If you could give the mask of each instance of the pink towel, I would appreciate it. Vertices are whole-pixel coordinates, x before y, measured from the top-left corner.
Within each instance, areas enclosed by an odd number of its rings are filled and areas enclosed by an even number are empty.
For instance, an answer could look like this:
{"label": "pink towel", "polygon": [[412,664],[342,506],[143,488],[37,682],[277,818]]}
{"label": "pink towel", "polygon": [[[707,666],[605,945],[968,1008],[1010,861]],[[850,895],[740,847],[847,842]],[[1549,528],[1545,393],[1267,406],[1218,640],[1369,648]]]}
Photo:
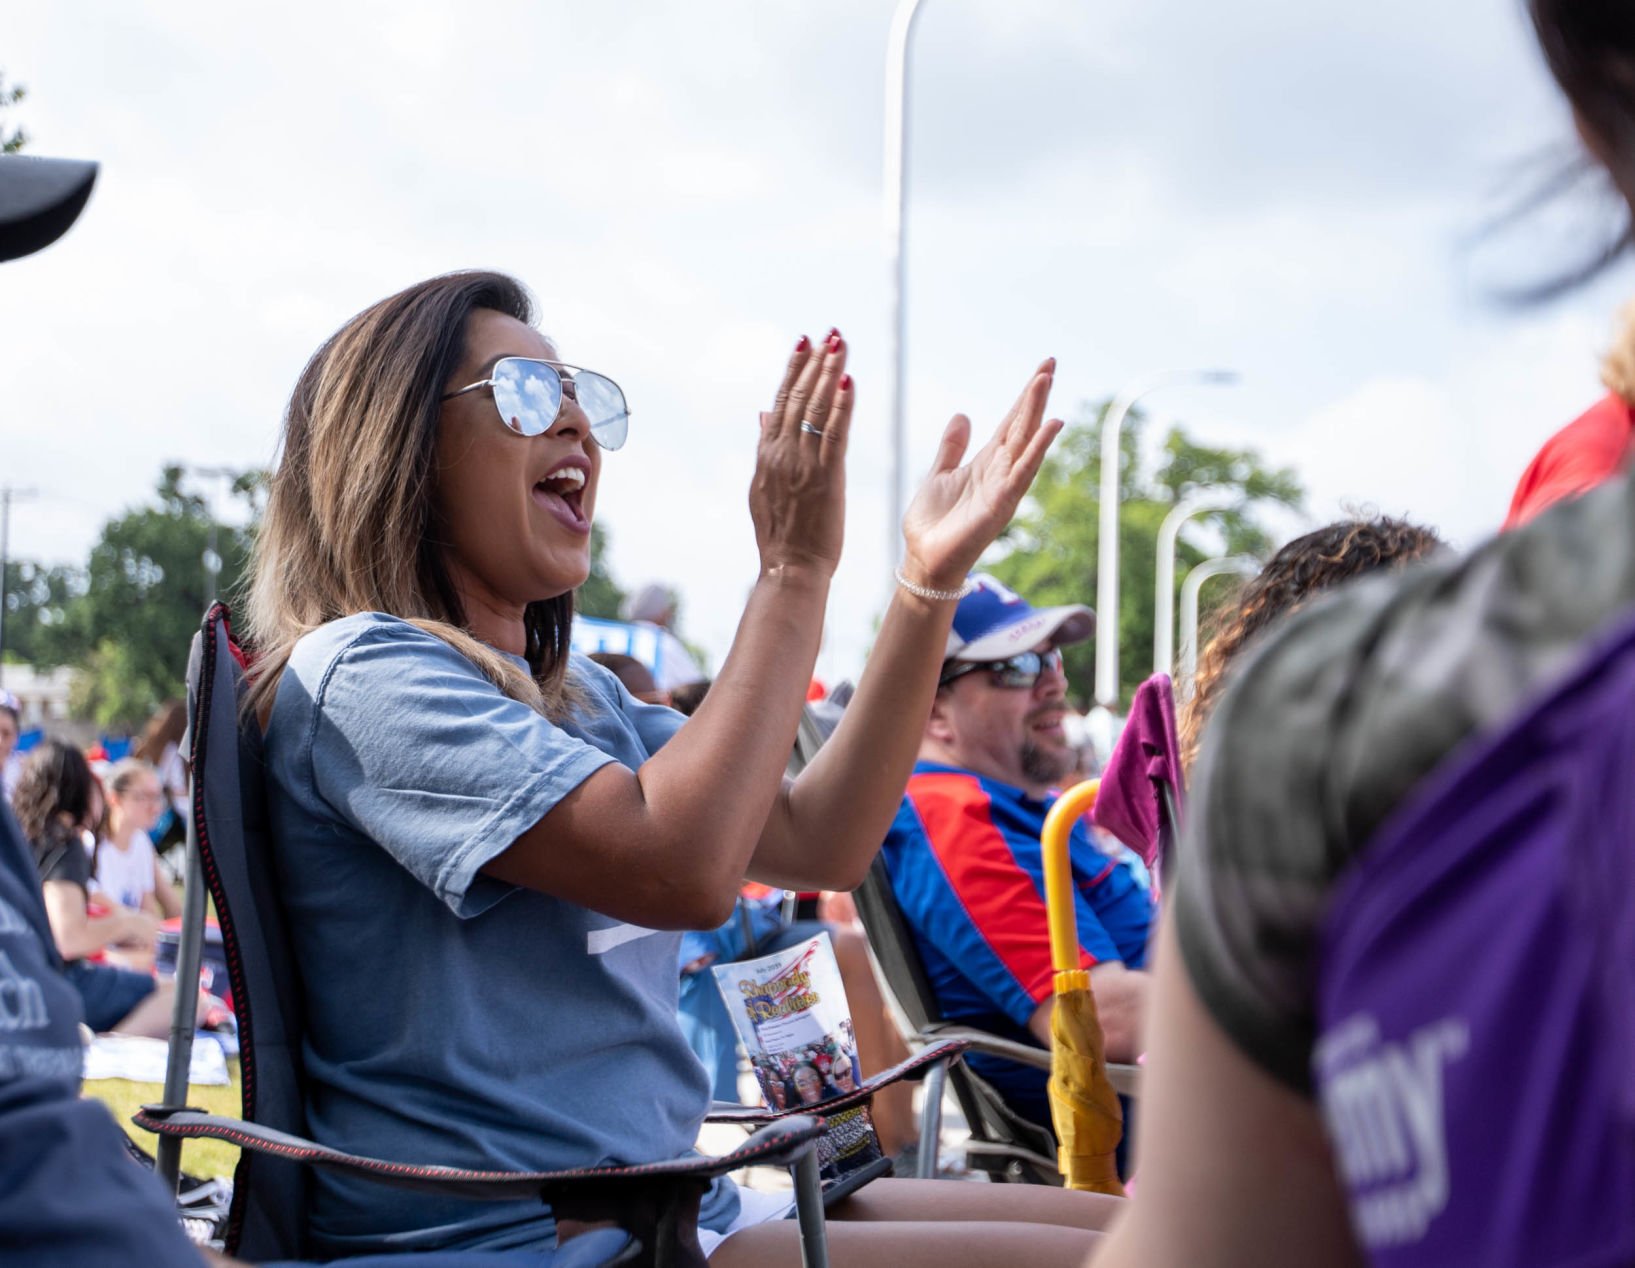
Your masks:
{"label": "pink towel", "polygon": [[1182,812],[1182,791],[1173,692],[1170,677],[1158,673],[1144,682],[1135,692],[1129,715],[1102,774],[1100,789],[1091,812],[1092,821],[1137,852],[1150,869],[1154,869],[1163,817],[1160,785],[1167,784],[1173,789],[1176,812]]}

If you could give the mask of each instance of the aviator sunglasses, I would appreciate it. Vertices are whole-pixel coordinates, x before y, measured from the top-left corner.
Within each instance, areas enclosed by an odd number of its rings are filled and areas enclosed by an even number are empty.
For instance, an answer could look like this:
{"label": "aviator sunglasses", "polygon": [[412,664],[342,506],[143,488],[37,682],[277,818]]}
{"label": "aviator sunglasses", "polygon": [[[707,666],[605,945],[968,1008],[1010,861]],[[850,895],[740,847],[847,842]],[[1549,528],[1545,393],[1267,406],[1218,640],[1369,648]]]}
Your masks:
{"label": "aviator sunglasses", "polygon": [[953,662],[939,677],[939,686],[944,686],[967,674],[979,671],[986,671],[991,674],[994,685],[1005,688],[1032,689],[1044,672],[1060,672],[1063,664],[1062,654],[1057,648],[1045,652],[1025,651],[1001,660],[977,662]]}
{"label": "aviator sunglasses", "polygon": [[490,377],[445,394],[444,401],[489,387],[503,424],[525,438],[545,434],[557,420],[564,397],[575,401],[588,420],[593,439],[605,450],[618,450],[628,438],[629,412],[622,389],[606,376],[571,365],[542,359],[512,356],[496,361]]}

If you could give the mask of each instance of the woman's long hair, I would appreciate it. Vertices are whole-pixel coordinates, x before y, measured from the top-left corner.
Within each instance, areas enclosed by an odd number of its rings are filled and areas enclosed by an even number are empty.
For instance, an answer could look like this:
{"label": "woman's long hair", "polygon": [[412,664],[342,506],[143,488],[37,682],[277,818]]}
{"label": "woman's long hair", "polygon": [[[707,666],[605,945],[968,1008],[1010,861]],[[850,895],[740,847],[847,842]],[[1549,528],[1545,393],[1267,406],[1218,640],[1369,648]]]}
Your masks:
{"label": "woman's long hair", "polygon": [[90,812],[94,776],[84,755],[73,746],[56,739],[45,739],[28,754],[13,794],[12,809],[38,861],[63,848],[84,849],[78,830]]}
{"label": "woman's long hair", "polygon": [[1202,648],[1192,696],[1182,710],[1180,742],[1183,769],[1190,772],[1198,753],[1203,727],[1227,685],[1229,667],[1248,643],[1280,617],[1290,613],[1314,595],[1353,577],[1423,559],[1444,544],[1433,530],[1391,517],[1341,520],[1295,539],[1280,549],[1256,576],[1243,585],[1235,598],[1221,607],[1215,630]]}
{"label": "woman's long hair", "polygon": [[406,620],[452,644],[505,693],[557,718],[572,704],[565,671],[573,605],[571,593],[529,604],[525,611],[527,674],[466,631],[466,615],[442,554],[449,538],[435,498],[436,440],[443,396],[464,355],[467,319],[476,309],[491,309],[532,325],[533,305],[522,285],[503,274],[471,271],[434,277],[377,303],[351,319],[318,350],[299,377],[287,409],[280,455],[251,561],[245,633],[255,649],[250,708],[264,715],[296,641],[323,624],[352,614],[377,610]]}
{"label": "woman's long hair", "polygon": [[1630,210],[1617,234],[1581,267],[1553,285],[1541,289],[1542,296],[1557,294],[1596,274],[1635,243],[1635,9],[1625,0],[1529,0],[1528,7],[1548,68],[1571,105],[1591,156],[1604,170]]}

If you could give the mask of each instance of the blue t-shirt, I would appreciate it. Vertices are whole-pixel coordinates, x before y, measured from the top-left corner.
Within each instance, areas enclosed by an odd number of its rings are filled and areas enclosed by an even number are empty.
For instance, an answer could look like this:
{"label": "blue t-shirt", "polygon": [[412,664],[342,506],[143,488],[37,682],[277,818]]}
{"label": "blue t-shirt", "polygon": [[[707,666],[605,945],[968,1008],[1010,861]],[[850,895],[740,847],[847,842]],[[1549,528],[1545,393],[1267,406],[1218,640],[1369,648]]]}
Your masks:
{"label": "blue t-shirt", "polygon": [[[683,724],[682,714],[634,701],[605,669],[575,654],[569,670],[589,701],[561,727],[502,693],[449,644],[393,617],[363,613],[330,623],[299,641],[279,684],[266,735],[271,822],[306,1004],[309,1125],[317,1141],[379,1157],[478,1168],[556,1169],[668,1159],[690,1153],[709,1100],[708,1078],[683,1039],[676,1017],[678,936],[633,926],[552,896],[504,884],[479,872],[596,770],[613,761],[635,770]],[[334,1254],[437,1247],[550,1248],[556,1235],[548,1209],[537,1202],[478,1202],[406,1192],[320,1171],[313,1182],[313,1229],[319,1248]],[[720,1231],[737,1214],[736,1190],[723,1181],[706,1198],[700,1224]]]}
{"label": "blue t-shirt", "polygon": [[[1052,801],[1032,798],[1021,789],[961,768],[923,761],[916,766],[882,852],[895,896],[911,929],[943,1017],[1026,1043],[1036,1043],[1026,1023],[1054,988],[1040,837]],[[1099,851],[1081,821],[1072,828],[1070,844],[1081,967],[1117,961],[1131,968],[1144,968],[1154,913],[1153,899],[1126,864]],[[995,1084],[1014,1107],[1045,1122],[1044,1072],[975,1053],[969,1060],[972,1068]]]}
{"label": "blue t-shirt", "polygon": [[102,1103],[79,1098],[83,1053],[78,1028],[82,1013],[78,994],[63,977],[46,918],[33,857],[7,807],[0,802],[0,1262],[22,1268],[151,1266],[200,1265],[200,1257],[181,1231],[174,1207],[153,1175],[129,1160],[116,1125]]}

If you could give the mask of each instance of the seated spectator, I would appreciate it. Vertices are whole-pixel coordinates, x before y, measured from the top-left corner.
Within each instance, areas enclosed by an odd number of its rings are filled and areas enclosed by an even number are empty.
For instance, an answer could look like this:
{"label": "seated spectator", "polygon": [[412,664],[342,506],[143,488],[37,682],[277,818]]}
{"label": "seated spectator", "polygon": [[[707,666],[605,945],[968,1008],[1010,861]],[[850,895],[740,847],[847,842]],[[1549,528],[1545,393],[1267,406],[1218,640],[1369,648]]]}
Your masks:
{"label": "seated spectator", "polygon": [[1180,746],[1183,769],[1191,773],[1204,726],[1228,683],[1230,665],[1280,618],[1291,613],[1315,595],[1354,578],[1385,569],[1393,569],[1429,557],[1444,546],[1435,531],[1401,519],[1381,516],[1338,521],[1292,540],[1277,551],[1256,576],[1245,583],[1232,600],[1219,608],[1216,626],[1201,650],[1192,695],[1183,707],[1180,722]]}
{"label": "seated spectator", "polygon": [[[943,1016],[1022,1042],[1050,1047],[1053,983],[1040,836],[1056,790],[1079,761],[1063,730],[1066,688],[1059,647],[1089,638],[1095,625],[1090,608],[1074,605],[1037,610],[991,577],[977,575],[975,590],[959,603],[912,778],[882,850],[895,896],[914,935]],[[1153,900],[1126,865],[1102,853],[1082,821],[1070,837],[1082,964],[1089,972],[1110,1060],[1132,1062],[1142,1050],[1147,993],[1147,943],[1154,916]],[[1045,1072],[975,1053],[967,1060],[1023,1117],[1050,1127]]]}
{"label": "seated spectator", "polygon": [[[117,905],[141,911],[161,920],[181,915],[180,899],[158,859],[150,834],[165,809],[165,794],[154,768],[142,760],[128,757],[113,765],[104,779],[107,809],[94,851],[91,890]],[[109,955],[114,962],[145,970],[152,968],[151,960]]]}
{"label": "seated spectator", "polygon": [[20,767],[20,760],[15,749],[21,734],[20,712],[14,696],[0,690],[0,802],[8,802]]}
{"label": "seated spectator", "polygon": [[1627,469],[1635,420],[1635,304],[1623,312],[1621,329],[1601,365],[1601,379],[1608,393],[1572,422],[1551,436],[1530,462],[1518,482],[1503,527],[1507,530],[1520,526],[1562,500],[1578,496]]}
{"label": "seated spectator", "polygon": [[157,1037],[167,1035],[171,1017],[172,984],[157,984],[152,974],[90,961],[112,946],[152,956],[159,922],[146,912],[115,904],[103,914],[92,914],[89,906],[90,860],[81,837],[91,811],[93,777],[84,756],[73,746],[48,738],[29,753],[12,803],[22,829],[32,847],[54,942],[65,964],[65,975],[81,995],[87,1024],[95,1031]]}
{"label": "seated spectator", "polygon": [[131,747],[129,756],[148,763],[155,771],[166,796],[157,824],[148,830],[158,852],[162,854],[184,840],[189,793],[188,763],[181,747],[186,725],[186,707],[180,700],[168,700],[155,712]]}

